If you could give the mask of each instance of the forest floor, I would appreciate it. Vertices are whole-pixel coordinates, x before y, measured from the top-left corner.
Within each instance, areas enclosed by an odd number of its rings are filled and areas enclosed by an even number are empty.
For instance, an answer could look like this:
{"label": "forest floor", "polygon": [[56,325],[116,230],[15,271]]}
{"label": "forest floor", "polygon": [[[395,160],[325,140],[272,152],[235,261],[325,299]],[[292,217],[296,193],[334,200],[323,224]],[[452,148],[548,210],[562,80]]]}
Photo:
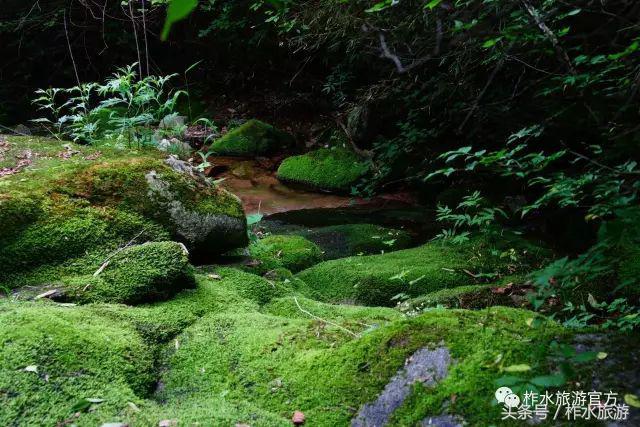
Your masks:
{"label": "forest floor", "polygon": [[[226,179],[214,185],[187,163],[155,150],[82,146],[46,138],[0,136],[0,283],[8,295],[0,300],[0,425],[157,426],[273,426],[305,423],[312,426],[401,426],[514,425],[517,421],[504,417],[509,408],[496,402],[496,388],[508,387],[523,400],[525,390],[598,390],[640,395],[636,381],[640,356],[629,340],[592,331],[579,334],[529,309],[527,274],[554,256],[546,245],[505,229],[500,235],[471,239],[461,245],[432,239],[438,231],[432,208],[417,205],[410,193],[362,199],[317,190],[317,170],[307,176],[316,191],[290,185],[303,180],[298,173],[289,178],[272,158],[213,157],[215,179]],[[527,417],[539,425],[569,424],[562,412],[558,420]],[[570,363],[576,374],[571,378],[562,377],[557,367]],[[264,214],[260,221],[245,226],[245,214]],[[633,407],[629,426],[640,416]],[[337,172],[329,185],[343,182]]]}

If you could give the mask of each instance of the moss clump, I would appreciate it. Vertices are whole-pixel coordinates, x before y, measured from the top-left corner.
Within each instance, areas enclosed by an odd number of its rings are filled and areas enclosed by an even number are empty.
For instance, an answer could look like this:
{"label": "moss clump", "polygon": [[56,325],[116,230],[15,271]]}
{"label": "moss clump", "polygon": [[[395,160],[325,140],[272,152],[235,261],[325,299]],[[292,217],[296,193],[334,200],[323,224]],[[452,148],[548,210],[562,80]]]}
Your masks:
{"label": "moss clump", "polygon": [[290,157],[284,160],[277,171],[277,178],[286,183],[297,184],[310,188],[328,191],[343,192],[349,191],[368,170],[368,166],[358,158],[356,154],[346,149],[340,148],[321,149],[302,155]]}
{"label": "moss clump", "polygon": [[107,208],[95,208],[82,203],[63,201],[54,201],[41,208],[49,214],[42,215],[33,222],[0,237],[0,283],[12,288],[58,281],[62,275],[93,273],[110,253],[135,238],[152,241],[169,239],[169,234],[158,224],[148,220],[138,214]]}
{"label": "moss clump", "polygon": [[260,263],[251,269],[260,273],[265,273],[269,271],[281,268],[287,269],[294,273],[309,267],[322,261],[322,252],[314,243],[300,236],[276,235],[271,235],[250,244],[248,248],[249,255]]}
{"label": "moss clump", "polygon": [[64,298],[83,303],[100,302],[130,304],[137,304],[150,301],[166,299],[174,295],[182,289],[195,287],[195,281],[193,269],[189,263],[187,254],[179,243],[171,242],[158,242],[132,246],[120,251],[110,259],[106,267],[96,276],[85,276],[70,278],[65,281],[66,294]]}
{"label": "moss clump", "polygon": [[373,254],[395,250],[404,249],[410,246],[411,238],[409,234],[402,230],[393,229],[371,224],[347,224],[315,228],[301,234],[318,245],[325,254],[325,259],[335,259],[354,255]]}
{"label": "moss clump", "polygon": [[[550,321],[533,328],[526,321],[536,315],[527,311],[503,308],[497,308],[476,312],[457,310],[436,310],[408,320],[380,324],[376,327],[358,326],[358,322],[376,324],[365,314],[368,310],[373,317],[380,316],[380,309],[361,308],[362,315],[357,322],[345,323],[305,300],[298,301],[312,313],[315,309],[329,320],[344,326],[352,326],[357,338],[331,325],[309,318],[293,318],[254,313],[232,313],[206,316],[179,335],[180,347],[169,355],[162,381],[165,387],[158,397],[171,407],[179,401],[209,401],[212,396],[223,396],[226,403],[243,408],[252,405],[257,408],[255,425],[269,425],[265,417],[287,420],[294,409],[303,411],[308,419],[318,426],[348,425],[360,406],[375,399],[390,379],[413,353],[424,347],[447,346],[455,362],[449,369],[449,375],[432,390],[418,385],[392,425],[418,425],[423,417],[441,414],[444,403],[449,413],[460,415],[472,425],[487,425],[499,418],[500,407],[492,404],[495,380],[502,375],[493,362],[500,353],[505,366],[525,363],[536,366],[545,359],[549,340],[564,334],[562,328]],[[192,405],[186,405],[172,413],[189,415],[193,413]],[[272,307],[288,305],[285,301],[275,300]],[[275,426],[285,421],[272,421]]]}
{"label": "moss clump", "polygon": [[275,128],[272,126],[261,121],[253,119],[232,130],[214,142],[210,148],[215,154],[220,155],[246,157],[262,156],[272,154],[280,151],[291,146],[294,141],[292,136]]}
{"label": "moss clump", "polygon": [[[54,425],[73,422],[79,425],[97,425],[112,420],[111,416],[127,410],[128,402],[140,403],[139,397],[147,393],[154,381],[153,359],[149,348],[132,328],[111,322],[87,309],[75,307],[67,308],[44,304],[1,302],[0,307],[0,412],[0,425]],[[91,411],[83,412],[74,405],[87,401],[85,399],[96,399]],[[79,419],[74,416],[74,412],[82,412]]]}
{"label": "moss clump", "polygon": [[466,285],[473,285],[489,278],[494,279],[501,274],[512,273],[516,270],[524,271],[536,265],[548,252],[518,238],[505,236],[503,241],[494,242],[487,238],[475,238],[464,244],[456,244],[438,241],[428,243],[420,247],[377,255],[352,257],[324,262],[299,273],[298,277],[309,286],[308,294],[329,302],[354,302],[369,305],[392,305],[394,296],[402,295],[413,297],[442,289]]}

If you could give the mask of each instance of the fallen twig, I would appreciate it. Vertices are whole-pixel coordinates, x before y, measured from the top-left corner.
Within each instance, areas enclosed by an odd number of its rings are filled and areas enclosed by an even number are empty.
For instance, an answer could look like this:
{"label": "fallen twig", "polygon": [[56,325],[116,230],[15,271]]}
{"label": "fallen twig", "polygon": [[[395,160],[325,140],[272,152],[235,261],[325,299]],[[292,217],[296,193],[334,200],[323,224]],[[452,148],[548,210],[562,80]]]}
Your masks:
{"label": "fallen twig", "polygon": [[328,321],[317,316],[302,308],[299,303],[296,296],[294,299],[298,309],[302,312],[310,316],[315,319],[320,321],[326,324],[336,327],[341,330],[359,339],[359,335],[350,330],[339,325],[335,323]]}

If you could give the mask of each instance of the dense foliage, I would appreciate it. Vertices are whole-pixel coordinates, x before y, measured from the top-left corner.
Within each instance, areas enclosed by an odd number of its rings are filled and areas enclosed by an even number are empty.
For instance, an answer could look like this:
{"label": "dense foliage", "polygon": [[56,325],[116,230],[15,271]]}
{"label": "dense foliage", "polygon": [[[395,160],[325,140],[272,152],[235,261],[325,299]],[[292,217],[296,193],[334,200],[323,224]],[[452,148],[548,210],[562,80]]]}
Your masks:
{"label": "dense foliage", "polygon": [[[54,36],[58,58],[67,57],[66,81],[79,83],[65,92],[44,88],[36,103],[53,114],[57,127],[75,139],[87,141],[114,134],[131,142],[151,139],[137,128],[176,110],[179,87],[163,89],[169,79],[152,77],[152,70],[182,72],[199,59],[204,70],[216,64],[225,64],[225,69],[240,71],[233,78],[217,69],[194,90],[205,91],[221,78],[237,82],[237,88],[307,92],[323,99],[316,112],[326,118],[323,125],[367,157],[369,173],[356,190],[366,195],[407,186],[420,189],[431,198],[448,184],[480,192],[470,199],[457,198],[440,212],[440,220],[453,222],[440,236],[464,241],[467,234],[490,231],[496,222],[520,223],[557,237],[559,249],[567,255],[534,277],[538,292],[533,302],[537,307],[560,295],[582,295],[565,309],[582,311],[581,318],[613,311],[617,316],[636,312],[638,277],[624,273],[635,260],[637,204],[640,170],[635,159],[639,158],[638,93],[640,82],[640,5],[633,1],[487,0],[458,0],[355,2],[328,0],[300,1],[253,1],[173,0],[165,17],[166,1],[131,2],[101,7],[59,1],[30,8],[17,3],[8,5],[1,20],[0,33],[10,38],[2,51],[31,50],[42,60],[52,58],[42,38]],[[79,82],[111,72],[90,53],[99,42],[113,63],[123,56],[139,60],[134,67],[123,68],[103,85]],[[27,67],[14,61],[9,76],[15,76]],[[2,106],[7,124],[12,114],[11,103]],[[169,64],[159,49],[177,52]],[[48,79],[25,74],[32,82],[48,84]],[[63,105],[52,102],[62,93]],[[136,31],[115,31],[128,25]],[[265,77],[261,82],[254,78],[257,71]],[[85,70],[89,62],[98,74]],[[159,31],[170,42],[160,42]],[[5,96],[18,88],[9,86]]]}

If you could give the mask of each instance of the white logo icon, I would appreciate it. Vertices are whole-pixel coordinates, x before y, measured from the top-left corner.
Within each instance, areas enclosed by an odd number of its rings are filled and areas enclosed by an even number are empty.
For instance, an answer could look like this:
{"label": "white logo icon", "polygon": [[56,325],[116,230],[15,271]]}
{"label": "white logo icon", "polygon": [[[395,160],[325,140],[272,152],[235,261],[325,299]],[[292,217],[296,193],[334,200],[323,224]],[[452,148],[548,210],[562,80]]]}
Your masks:
{"label": "white logo icon", "polygon": [[506,407],[511,408],[517,408],[520,404],[520,398],[515,394],[513,392],[509,387],[499,387],[495,393],[495,397],[498,402],[503,403]]}

